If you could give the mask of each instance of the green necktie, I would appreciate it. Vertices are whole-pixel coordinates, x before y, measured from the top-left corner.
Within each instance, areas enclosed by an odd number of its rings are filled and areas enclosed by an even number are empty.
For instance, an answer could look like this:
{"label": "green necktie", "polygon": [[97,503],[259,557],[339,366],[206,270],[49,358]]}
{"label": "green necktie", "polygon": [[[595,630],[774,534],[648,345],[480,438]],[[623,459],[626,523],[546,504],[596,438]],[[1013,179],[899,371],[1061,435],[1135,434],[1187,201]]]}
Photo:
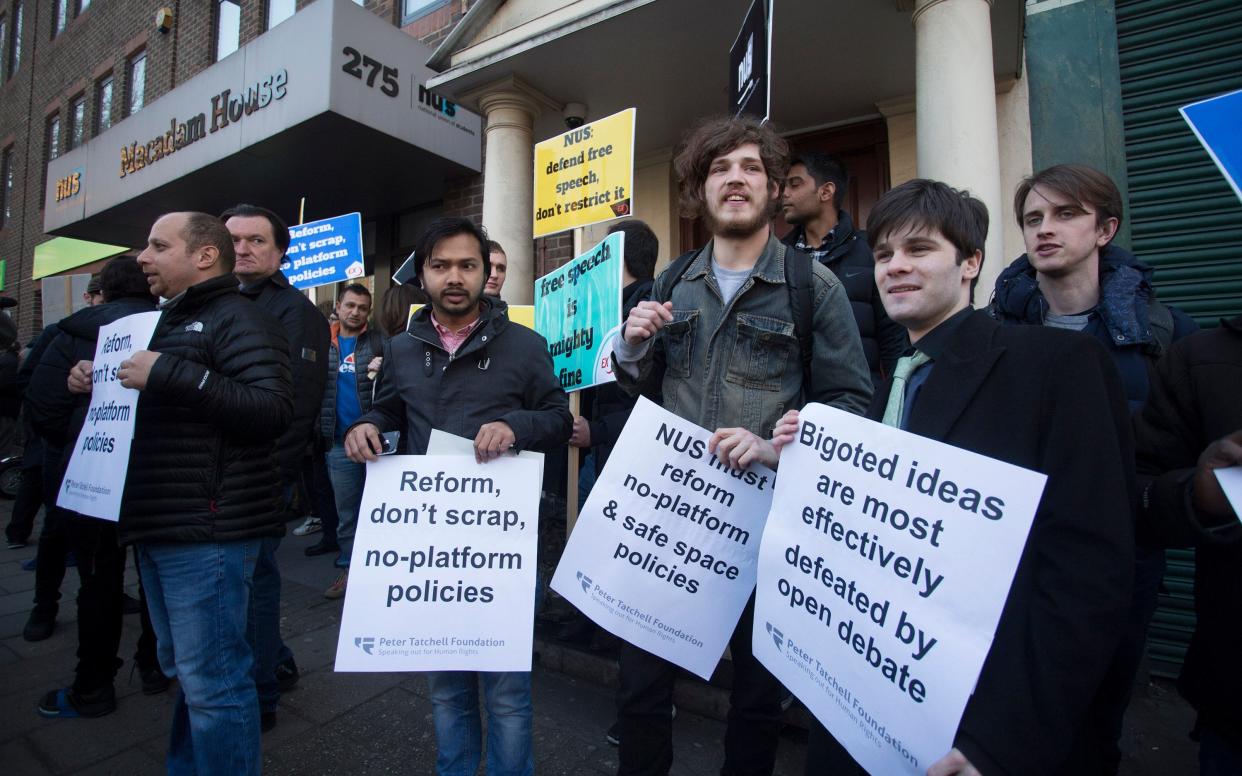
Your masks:
{"label": "green necktie", "polygon": [[913,355],[901,357],[898,361],[894,370],[892,385],[882,421],[886,425],[900,428],[903,414],[906,384],[911,374],[921,366],[927,363],[932,359],[921,351],[916,351]]}

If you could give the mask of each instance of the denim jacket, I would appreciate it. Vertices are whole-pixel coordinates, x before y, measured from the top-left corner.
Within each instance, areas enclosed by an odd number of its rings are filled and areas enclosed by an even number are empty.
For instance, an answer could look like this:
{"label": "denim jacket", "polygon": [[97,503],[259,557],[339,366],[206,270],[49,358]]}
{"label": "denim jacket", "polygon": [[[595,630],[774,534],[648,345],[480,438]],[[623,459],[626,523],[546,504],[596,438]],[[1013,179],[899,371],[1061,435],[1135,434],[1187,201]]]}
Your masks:
{"label": "denim jacket", "polygon": [[813,351],[810,386],[803,386],[803,369],[785,279],[786,246],[772,236],[750,275],[727,306],[711,269],[712,242],[694,258],[678,282],[666,271],[656,280],[652,299],[673,302],[673,320],[665,325],[636,365],[637,377],[619,363],[615,372],[621,389],[654,398],[662,394],[664,408],[707,429],[740,426],[766,439],[781,416],[789,409],[798,409],[810,402],[821,402],[858,415],[866,411],[872,392],[869,370],[845,290],[831,270],[813,261]]}

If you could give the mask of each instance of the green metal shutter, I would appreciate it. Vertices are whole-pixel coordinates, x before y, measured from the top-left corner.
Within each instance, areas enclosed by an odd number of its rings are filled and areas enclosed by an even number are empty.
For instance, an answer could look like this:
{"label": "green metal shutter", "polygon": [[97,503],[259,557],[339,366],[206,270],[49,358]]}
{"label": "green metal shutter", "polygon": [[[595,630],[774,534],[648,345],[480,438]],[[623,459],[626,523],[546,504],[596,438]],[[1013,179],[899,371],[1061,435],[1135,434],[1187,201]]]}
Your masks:
{"label": "green metal shutter", "polygon": [[[1242,4],[1235,0],[1117,0],[1116,7],[1132,245],[1135,254],[1155,268],[1155,280],[1160,299],[1189,313],[1203,326],[1215,326],[1219,318],[1242,314],[1242,205],[1177,111],[1183,105],[1242,88]],[[1193,627],[1193,551],[1170,551],[1164,593],[1148,636],[1153,673],[1173,677],[1179,671]]]}

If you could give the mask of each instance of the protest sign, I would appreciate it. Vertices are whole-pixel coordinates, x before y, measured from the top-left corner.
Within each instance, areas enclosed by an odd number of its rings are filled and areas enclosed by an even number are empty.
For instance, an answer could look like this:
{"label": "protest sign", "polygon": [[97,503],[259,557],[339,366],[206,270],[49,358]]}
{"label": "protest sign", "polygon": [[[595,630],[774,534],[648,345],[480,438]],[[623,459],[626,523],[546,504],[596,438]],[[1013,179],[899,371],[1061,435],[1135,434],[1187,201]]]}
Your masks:
{"label": "protest sign", "polygon": [[921,773],[951,750],[960,719],[989,649],[1046,480],[1046,476],[817,404],[802,409],[799,432],[781,454],[780,475],[760,551],[753,639],[754,654],[791,690],[869,773]]}
{"label": "protest sign", "polygon": [[468,456],[421,456],[391,455],[367,465],[334,670],[344,672],[423,671],[434,670],[530,671],[533,640],[534,595],[540,463],[508,456],[481,465]]}
{"label": "protest sign", "polygon": [[290,227],[290,244],[279,268],[293,287],[299,290],[361,278],[365,275],[364,260],[360,213],[357,212]]}
{"label": "protest sign", "polygon": [[1242,521],[1242,465],[1213,470],[1215,475],[1226,497],[1238,518]]}
{"label": "protest sign", "polygon": [[535,284],[535,330],[547,340],[555,373],[565,391],[573,391],[612,381],[611,346],[614,333],[620,330],[622,313],[622,269],[624,265],[624,242],[622,233],[613,233],[585,253],[537,280]]}
{"label": "protest sign", "polygon": [[1242,89],[1182,107],[1179,111],[1237,196],[1242,200],[1242,134],[1237,130],[1242,124]]}
{"label": "protest sign", "polygon": [[758,464],[743,470],[732,469],[706,450],[711,433],[640,398],[588,499],[564,551],[550,586],[598,624],[623,640],[709,679],[754,587],[756,555],[773,488],[774,472]]}
{"label": "protest sign", "polygon": [[631,108],[557,135],[534,146],[534,238],[631,215],[633,203],[633,156],[636,111]]}
{"label": "protest sign", "polygon": [[153,311],[130,315],[100,328],[93,364],[91,397],[85,422],[77,438],[57,499],[57,506],[82,514],[112,521],[118,521],[134,433],[139,390],[122,387],[117,374],[121,364],[135,353],[148,347],[161,313]]}

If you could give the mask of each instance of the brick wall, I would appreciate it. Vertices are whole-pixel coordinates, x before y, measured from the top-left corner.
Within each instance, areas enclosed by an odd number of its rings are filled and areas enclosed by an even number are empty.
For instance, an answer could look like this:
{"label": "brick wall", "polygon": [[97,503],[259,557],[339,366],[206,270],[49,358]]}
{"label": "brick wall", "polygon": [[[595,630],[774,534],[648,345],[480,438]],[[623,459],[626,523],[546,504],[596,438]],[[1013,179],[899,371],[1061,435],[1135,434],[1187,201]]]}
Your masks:
{"label": "brick wall", "polygon": [[[52,37],[54,0],[22,0],[24,11],[22,61],[16,73],[0,83],[0,149],[13,148],[14,182],[11,198],[11,216],[0,227],[0,258],[7,262],[4,294],[18,299],[18,307],[11,311],[24,341],[41,328],[37,282],[31,281],[34,247],[51,237],[42,232],[43,177],[46,169],[44,133],[48,116],[59,115],[62,129],[61,152],[68,151],[69,103],[78,93],[86,95],[86,139],[96,123],[95,82],[110,71],[114,78],[112,123],[122,121],[127,93],[126,63],[138,50],[147,52],[145,98],[146,104],[215,63],[216,0],[95,0],[59,34]],[[406,27],[406,32],[435,47],[473,4],[474,0],[454,0]],[[446,212],[482,218],[482,176],[472,176],[449,183],[444,205]],[[267,31],[267,0],[241,0],[241,45]],[[394,25],[400,25],[402,0],[366,0],[365,9]],[[173,28],[165,34],[156,30],[154,13],[163,4],[176,12]],[[14,0],[0,0],[0,12],[11,26]],[[313,0],[297,0],[299,10]]]}

